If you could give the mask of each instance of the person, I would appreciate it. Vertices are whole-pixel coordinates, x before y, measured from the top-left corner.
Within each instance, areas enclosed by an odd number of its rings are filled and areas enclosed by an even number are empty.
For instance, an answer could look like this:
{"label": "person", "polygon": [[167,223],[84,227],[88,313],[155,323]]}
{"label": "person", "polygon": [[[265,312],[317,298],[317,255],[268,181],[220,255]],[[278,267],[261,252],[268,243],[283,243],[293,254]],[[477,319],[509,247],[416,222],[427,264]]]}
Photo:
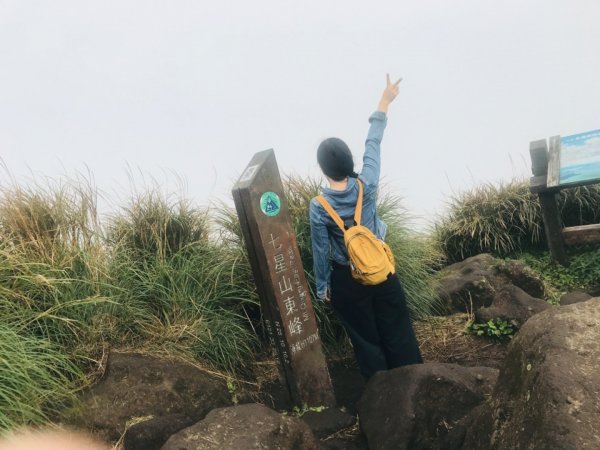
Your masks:
{"label": "person", "polygon": [[77,431],[65,429],[25,429],[18,431],[0,437],[0,450],[109,450],[110,446],[95,439],[91,436]]}
{"label": "person", "polygon": [[[368,379],[378,371],[423,362],[409,315],[403,288],[397,275],[391,273],[383,283],[376,285],[363,285],[352,278],[349,260],[341,230],[318,201],[314,197],[310,203],[310,223],[317,297],[331,305],[350,338],[361,373]],[[363,166],[360,174],[355,173],[352,152],[340,138],[329,138],[321,142],[317,150],[317,161],[330,186],[322,188],[322,194],[348,227],[352,226],[358,194],[357,177],[361,180],[363,187],[362,225],[367,226],[380,240],[385,238],[387,226],[377,215],[376,201],[380,172],[380,146],[387,121],[388,106],[398,96],[400,80],[392,84],[388,73],[387,83],[375,112],[369,118],[370,124],[363,157]]]}

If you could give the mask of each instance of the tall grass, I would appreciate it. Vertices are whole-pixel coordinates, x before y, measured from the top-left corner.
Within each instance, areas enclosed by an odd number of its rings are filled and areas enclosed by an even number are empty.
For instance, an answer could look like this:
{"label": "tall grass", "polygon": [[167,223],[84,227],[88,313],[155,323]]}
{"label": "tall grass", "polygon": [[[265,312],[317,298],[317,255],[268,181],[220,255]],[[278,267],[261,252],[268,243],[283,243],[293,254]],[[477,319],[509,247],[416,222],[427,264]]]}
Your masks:
{"label": "tall grass", "polygon": [[[33,182],[26,188],[13,181],[0,187],[0,372],[0,428],[44,421],[47,412],[72,399],[72,390],[85,384],[81,372],[94,372],[94,361],[108,347],[175,353],[196,359],[206,366],[240,376],[251,376],[255,356],[265,350],[269,342],[262,325],[259,303],[237,216],[232,208],[219,204],[210,209],[197,207],[181,195],[163,194],[154,186],[135,195],[118,210],[100,221],[97,208],[97,191],[88,180],[70,179],[40,184]],[[380,204],[380,212],[389,225],[388,239],[395,253],[413,314],[417,317],[429,314],[435,308],[435,298],[427,281],[433,253],[427,245],[409,231],[397,197],[383,195]],[[292,221],[309,285],[314,286],[308,210],[310,199],[318,193],[319,182],[289,177],[284,183]],[[315,308],[322,335],[331,351],[346,345],[343,330],[327,306],[317,301]]]}
{"label": "tall grass", "polygon": [[32,260],[61,266],[72,265],[73,270],[90,270],[93,276],[95,267],[85,265],[87,261],[84,255],[94,257],[103,252],[100,240],[100,226],[97,210],[97,191],[90,181],[80,177],[61,181],[46,180],[42,183],[32,182],[27,188],[12,180],[7,184],[0,186],[0,239],[23,252]]}
{"label": "tall grass", "polygon": [[207,211],[202,209],[193,207],[188,199],[161,193],[157,187],[149,187],[146,191],[138,194],[112,218],[108,235],[110,244],[119,250],[131,253],[132,258],[139,260],[159,258],[163,260],[191,245],[208,239],[209,228]]}
{"label": "tall grass", "polygon": [[435,285],[431,276],[437,267],[441,265],[444,258],[439,246],[429,236],[417,233],[410,229],[411,218],[407,211],[402,207],[400,197],[384,192],[380,196],[378,206],[378,212],[383,221],[388,225],[388,231],[385,239],[393,251],[395,258],[397,273],[406,292],[407,302],[412,315],[415,319],[423,319],[441,312],[442,308],[436,293]]}
{"label": "tall grass", "polygon": [[0,323],[0,431],[12,429],[25,424],[44,424],[68,403],[74,401],[75,391],[81,383],[82,374],[63,350],[52,345],[46,340],[23,335],[6,323]]}
{"label": "tall grass", "polygon": [[[529,191],[529,182],[524,180],[514,180],[508,183],[494,184],[483,184],[453,197],[450,201],[447,214],[438,221],[435,227],[435,234],[449,262],[456,262],[477,254],[485,252],[500,256],[506,256],[516,252],[539,249],[545,247],[545,238],[538,197]],[[558,204],[565,227],[600,222],[600,186],[593,185],[562,190],[558,196]]]}
{"label": "tall grass", "polygon": [[114,305],[108,297],[105,263],[107,254],[102,242],[96,207],[96,192],[90,182],[80,179],[57,182],[48,179],[42,183],[31,183],[26,189],[12,180],[0,187],[0,322],[3,328],[0,334],[1,357],[0,412],[5,412],[0,421],[0,429],[19,424],[38,423],[46,419],[46,410],[52,411],[71,398],[73,390],[82,385],[81,369],[87,367],[99,343],[92,338],[93,330],[100,329],[101,321],[95,320],[100,312],[112,309]]}
{"label": "tall grass", "polygon": [[13,181],[0,187],[0,311],[2,322],[13,324],[33,335],[48,339],[64,347],[67,351],[72,352],[85,341],[84,336],[97,309],[107,307],[105,269],[106,251],[101,240],[101,229],[97,214],[97,192],[89,181],[79,178],[60,181],[46,180],[42,183],[31,183],[27,189]]}
{"label": "tall grass", "polygon": [[207,364],[217,369],[246,374],[258,341],[247,318],[245,307],[256,305],[256,298],[244,283],[237,283],[236,269],[239,264],[239,255],[226,244],[209,238],[210,234],[208,212],[204,209],[194,208],[186,198],[158,194],[156,190],[135,198],[123,208],[120,215],[114,216],[109,227],[109,239],[112,255],[109,271],[120,290],[117,296],[118,302],[134,312],[135,318],[125,325],[128,333],[146,342],[157,342],[173,351],[190,352]]}

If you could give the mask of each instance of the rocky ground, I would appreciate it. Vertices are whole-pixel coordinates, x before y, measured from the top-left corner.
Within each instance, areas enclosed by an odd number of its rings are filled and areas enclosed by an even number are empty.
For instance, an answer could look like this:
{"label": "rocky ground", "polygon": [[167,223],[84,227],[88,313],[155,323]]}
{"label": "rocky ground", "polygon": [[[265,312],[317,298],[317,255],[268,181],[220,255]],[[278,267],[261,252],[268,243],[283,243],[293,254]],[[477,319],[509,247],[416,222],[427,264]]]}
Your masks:
{"label": "rocky ground", "polygon": [[[506,354],[509,338],[500,339],[476,336],[464,332],[471,318],[465,312],[449,316],[436,317],[414,323],[415,329],[425,362],[435,362],[452,363],[470,367],[481,366],[499,369]],[[357,417],[357,403],[364,391],[366,384],[351,354],[345,358],[330,362],[330,373],[338,405],[349,414]],[[327,448],[333,450],[341,449],[356,450],[368,449],[367,443],[358,426],[358,422],[355,422],[347,428],[321,437],[321,443]],[[270,379],[260,386],[259,401],[276,410],[289,410],[290,406],[282,387],[273,371]],[[310,422],[310,414],[303,418]]]}
{"label": "rocky ground", "polygon": [[[480,255],[446,268],[439,276],[439,295],[447,304],[447,315],[414,323],[425,363],[379,373],[366,385],[351,354],[327,360],[337,402],[337,408],[300,411],[292,408],[279,378],[275,361],[256,362],[257,378],[252,382],[233,381],[188,362],[151,355],[111,352],[98,383],[83,395],[81,406],[68,423],[94,432],[107,441],[120,441],[127,450],[157,449],[280,448],[351,450],[400,448],[481,450],[491,448],[544,448],[541,443],[560,442],[563,448],[593,448],[600,440],[597,434],[589,434],[598,416],[596,370],[590,364],[600,352],[597,336],[600,319],[600,303],[587,292],[561,298],[567,306],[553,307],[543,299],[544,284],[529,268],[520,263],[498,261],[488,255]],[[520,329],[513,340],[471,335],[465,331],[473,320],[484,323],[496,316]],[[534,424],[538,421],[546,427],[544,433],[520,433],[511,417],[519,417]],[[526,408],[528,417],[521,417]]]}

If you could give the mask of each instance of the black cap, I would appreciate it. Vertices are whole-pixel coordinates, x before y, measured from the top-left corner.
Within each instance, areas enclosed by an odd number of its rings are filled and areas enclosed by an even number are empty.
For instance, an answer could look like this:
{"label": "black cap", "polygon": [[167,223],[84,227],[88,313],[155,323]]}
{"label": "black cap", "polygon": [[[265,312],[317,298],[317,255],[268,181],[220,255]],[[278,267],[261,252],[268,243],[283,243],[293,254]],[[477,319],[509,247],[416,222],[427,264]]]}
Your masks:
{"label": "black cap", "polygon": [[349,176],[357,176],[354,172],[354,164],[352,154],[345,142],[338,138],[328,138],[319,145],[317,152],[317,160],[324,174],[336,181],[340,181]]}

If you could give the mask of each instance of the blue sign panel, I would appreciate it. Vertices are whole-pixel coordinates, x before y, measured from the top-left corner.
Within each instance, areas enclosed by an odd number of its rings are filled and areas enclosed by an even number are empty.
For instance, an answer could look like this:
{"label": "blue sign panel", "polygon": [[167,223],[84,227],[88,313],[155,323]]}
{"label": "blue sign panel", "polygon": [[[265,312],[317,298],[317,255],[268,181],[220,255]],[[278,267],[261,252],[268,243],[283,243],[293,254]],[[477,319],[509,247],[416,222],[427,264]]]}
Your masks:
{"label": "blue sign panel", "polygon": [[584,183],[589,181],[600,180],[600,129],[596,130],[564,137],[561,138],[560,162],[560,184]]}

